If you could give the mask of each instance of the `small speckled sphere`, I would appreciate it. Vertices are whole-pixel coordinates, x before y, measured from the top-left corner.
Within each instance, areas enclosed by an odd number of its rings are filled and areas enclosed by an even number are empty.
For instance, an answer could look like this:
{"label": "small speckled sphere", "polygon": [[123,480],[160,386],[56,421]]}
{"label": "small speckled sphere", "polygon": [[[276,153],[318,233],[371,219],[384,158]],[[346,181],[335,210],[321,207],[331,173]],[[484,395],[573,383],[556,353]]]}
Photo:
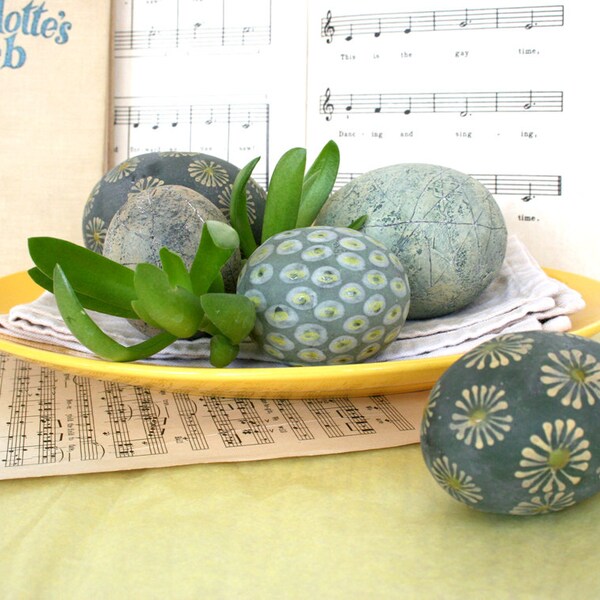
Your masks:
{"label": "small speckled sphere", "polygon": [[483,511],[516,515],[537,515],[562,510],[600,492],[600,344],[584,337],[542,331],[503,334],[483,343],[464,355],[443,374],[432,390],[424,412],[421,430],[421,446],[426,465],[437,482],[450,496],[470,507]]}
{"label": "small speckled sphere", "polygon": [[[212,202],[228,219],[232,185],[239,171],[238,167],[220,158],[204,154],[191,152],[153,152],[132,157],[119,164],[106,173],[91,191],[84,209],[82,227],[85,246],[101,254],[107,229],[115,214],[129,197],[156,187],[167,185],[181,185],[196,191]],[[247,204],[249,217],[256,239],[260,239],[261,227],[266,194],[264,190],[251,178],[247,186]]]}
{"label": "small speckled sphere", "polygon": [[[113,260],[131,268],[142,262],[160,265],[159,251],[163,246],[180,255],[187,267],[190,268],[199,244],[203,225],[208,220],[227,222],[222,212],[200,194],[186,187],[174,185],[162,185],[135,194],[117,211],[107,231],[103,254]],[[240,268],[240,257],[238,251],[223,268],[223,275],[226,286],[229,290],[235,290],[235,284]]]}
{"label": "small speckled sphere", "polygon": [[408,319],[418,319],[438,317],[461,309],[476,299],[498,274],[505,256],[507,232],[502,213],[489,191],[473,177],[445,167],[425,164],[399,164],[378,169],[361,175],[334,193],[322,210],[316,224],[345,225],[364,214],[369,216],[363,232],[381,241],[398,256],[406,269],[411,288],[411,307]]}
{"label": "small speckled sphere", "polygon": [[252,334],[259,347],[279,361],[294,365],[313,365],[358,363],[374,357],[395,340],[406,319],[410,303],[410,292],[407,279],[400,261],[379,242],[353,229],[337,227],[307,227],[284,232],[271,237],[250,256],[239,277],[237,292],[251,298],[257,309],[256,325]]}

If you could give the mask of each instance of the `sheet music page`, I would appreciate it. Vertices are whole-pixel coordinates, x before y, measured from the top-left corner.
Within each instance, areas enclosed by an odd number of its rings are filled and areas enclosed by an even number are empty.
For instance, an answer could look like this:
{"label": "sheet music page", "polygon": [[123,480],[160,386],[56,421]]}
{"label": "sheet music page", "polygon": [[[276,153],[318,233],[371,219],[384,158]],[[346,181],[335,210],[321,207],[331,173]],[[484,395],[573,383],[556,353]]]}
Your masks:
{"label": "sheet music page", "polygon": [[286,3],[267,0],[114,0],[113,67],[113,139],[110,151],[110,161],[113,165],[133,155],[154,151],[195,151],[217,156],[241,167],[259,155],[261,159],[254,172],[255,180],[265,186],[272,169],[269,156],[278,157],[293,145],[305,146],[306,8],[303,3]]}
{"label": "sheet music page", "polygon": [[0,480],[16,478],[149,468],[201,463],[241,461],[347,452],[406,445],[418,442],[421,417],[428,392],[357,398],[340,397],[321,399],[230,398],[170,392],[71,375],[0,353],[0,469]]}
{"label": "sheet music page", "polygon": [[596,220],[585,216],[597,212],[592,176],[596,161],[593,144],[598,135],[595,80],[588,67],[598,55],[597,27],[600,11],[598,4],[567,1],[558,4],[504,0],[496,3],[471,2],[461,3],[450,0],[421,1],[361,0],[310,1],[307,136],[312,149],[333,138],[340,144],[342,160],[340,182],[377,167],[404,162],[423,162],[443,165],[474,175],[492,192],[503,210],[509,230],[519,236],[542,265],[600,278]]}
{"label": "sheet music page", "polygon": [[112,163],[151,150],[192,150],[220,156],[241,167],[256,156],[263,156],[255,171],[257,182],[266,184],[276,159],[293,145],[307,146],[310,161],[330,138],[340,145],[342,161],[337,187],[369,169],[405,162],[424,162],[447,166],[475,176],[492,192],[503,210],[510,233],[518,234],[541,265],[600,278],[595,220],[587,217],[596,209],[591,177],[596,166],[593,145],[598,136],[595,77],[588,67],[598,55],[596,26],[600,20],[600,5],[567,0],[558,4],[537,1],[461,2],[454,0],[370,0],[307,0],[300,2],[270,0],[115,0],[114,63],[114,139],[111,150]]}

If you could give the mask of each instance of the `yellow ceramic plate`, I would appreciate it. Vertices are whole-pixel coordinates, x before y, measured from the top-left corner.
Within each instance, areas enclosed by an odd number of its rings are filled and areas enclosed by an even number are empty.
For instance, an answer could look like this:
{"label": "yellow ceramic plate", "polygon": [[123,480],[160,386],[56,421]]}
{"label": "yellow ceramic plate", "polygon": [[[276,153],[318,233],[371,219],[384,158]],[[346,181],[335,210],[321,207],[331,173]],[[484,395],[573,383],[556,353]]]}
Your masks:
{"label": "yellow ceramic plate", "polygon": [[[295,398],[345,396],[359,396],[397,393],[430,389],[439,376],[457,359],[459,355],[377,363],[366,363],[354,365],[277,368],[222,369],[162,366],[137,363],[115,363],[68,351],[63,348],[33,344],[4,337],[0,339],[0,351],[15,355],[21,358],[75,374],[174,391],[231,397],[276,397]],[[573,332],[588,337],[600,333],[600,281],[560,271],[547,269],[547,273],[581,293],[586,301],[586,308],[572,316]],[[6,313],[13,305],[33,301],[42,292],[24,272],[0,278],[0,313]]]}

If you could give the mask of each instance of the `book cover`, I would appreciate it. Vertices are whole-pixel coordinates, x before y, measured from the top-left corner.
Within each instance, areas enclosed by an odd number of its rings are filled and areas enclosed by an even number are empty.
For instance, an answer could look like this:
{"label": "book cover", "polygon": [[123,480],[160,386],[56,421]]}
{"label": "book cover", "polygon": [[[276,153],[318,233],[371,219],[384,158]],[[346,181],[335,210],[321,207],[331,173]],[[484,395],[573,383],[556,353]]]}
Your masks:
{"label": "book cover", "polygon": [[1,92],[0,121],[0,230],[2,249],[0,253],[0,276],[31,267],[27,249],[27,237],[49,234],[82,243],[81,220],[86,199],[105,168],[110,67],[110,0],[83,2],[76,0],[0,0],[0,88]]}

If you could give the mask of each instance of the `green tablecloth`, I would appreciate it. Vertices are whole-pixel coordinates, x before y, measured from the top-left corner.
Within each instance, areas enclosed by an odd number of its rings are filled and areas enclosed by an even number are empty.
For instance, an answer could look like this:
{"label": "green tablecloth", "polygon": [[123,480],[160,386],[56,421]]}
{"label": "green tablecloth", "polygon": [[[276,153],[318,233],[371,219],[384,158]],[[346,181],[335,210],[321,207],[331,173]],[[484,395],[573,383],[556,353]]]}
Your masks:
{"label": "green tablecloth", "polygon": [[600,495],[565,511],[538,517],[513,517],[484,514],[462,506],[440,489],[426,470],[417,445],[349,454],[246,463],[201,465],[128,472],[6,481],[0,483],[0,595],[3,599],[88,598],[237,598],[254,599],[277,598],[406,598],[567,599],[597,598],[600,593],[599,545]]}

